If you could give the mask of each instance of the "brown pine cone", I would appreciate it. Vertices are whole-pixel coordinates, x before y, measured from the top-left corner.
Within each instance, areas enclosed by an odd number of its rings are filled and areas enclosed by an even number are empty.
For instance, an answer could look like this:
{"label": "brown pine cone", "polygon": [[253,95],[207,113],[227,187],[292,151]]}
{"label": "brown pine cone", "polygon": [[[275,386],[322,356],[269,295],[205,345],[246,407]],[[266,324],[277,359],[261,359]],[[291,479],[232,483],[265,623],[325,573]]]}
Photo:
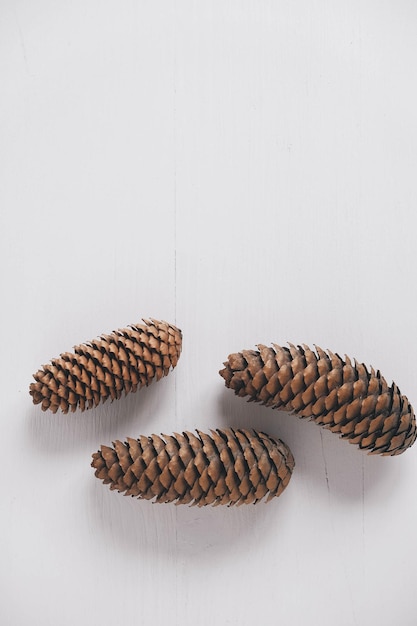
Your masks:
{"label": "brown pine cone", "polygon": [[310,418],[318,424],[334,432],[372,454],[399,455],[415,442],[417,434],[414,411],[407,398],[401,394],[394,382],[390,387],[378,371],[368,370],[364,364],[353,363],[347,356],[344,361],[340,356],[316,347],[317,354],[307,346],[297,346],[283,347],[273,344],[274,348],[259,345],[257,351],[249,350],[229,355],[224,369],[219,372],[224,379],[226,386],[234,390],[236,395],[242,397],[249,396],[249,401],[256,401],[273,408],[291,412],[302,418]]}
{"label": "brown pine cone", "polygon": [[96,468],[95,475],[112,489],[128,495],[161,503],[191,504],[201,506],[210,505],[255,503],[267,496],[267,501],[281,494],[289,482],[294,466],[293,454],[284,443],[260,432],[227,428],[211,431],[211,435],[197,431],[197,436],[189,432],[181,434],[141,437],[137,440],[128,438],[126,443],[115,441],[114,448],[101,445],[101,450],[93,454],[92,467]]}
{"label": "brown pine cone", "polygon": [[30,385],[30,391],[35,405],[41,403],[42,410],[50,409],[55,414],[59,407],[63,413],[73,412],[79,407],[81,411],[96,406],[110,397],[113,400],[121,397],[122,393],[134,392],[138,389],[168,374],[171,368],[176,366],[182,348],[182,335],[180,330],[171,324],[151,319],[139,324],[115,331],[108,335],[102,335],[93,341],[76,346],[73,353],[66,352],[54,359],[33,375],[36,381]]}

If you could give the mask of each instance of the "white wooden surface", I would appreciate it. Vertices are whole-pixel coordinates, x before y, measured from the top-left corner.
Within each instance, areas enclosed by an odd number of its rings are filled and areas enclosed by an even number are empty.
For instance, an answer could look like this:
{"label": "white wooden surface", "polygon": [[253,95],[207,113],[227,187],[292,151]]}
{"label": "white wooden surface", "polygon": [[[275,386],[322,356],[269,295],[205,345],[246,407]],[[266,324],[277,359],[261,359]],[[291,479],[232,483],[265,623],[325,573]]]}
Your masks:
{"label": "white wooden surface", "polygon": [[[416,495],[417,447],[396,458],[369,457],[314,424],[242,401],[225,388],[218,372],[228,354],[261,343],[315,343],[376,366],[417,405],[416,122],[417,5],[410,0],[328,1],[144,1],[140,0],[72,2],[2,0],[0,7],[0,156],[2,340],[1,357],[1,582],[0,623],[9,626],[74,626],[131,623],[150,625],[251,625],[255,623],[323,626],[416,625]],[[296,470],[285,494],[268,505],[210,509],[156,505],[119,496],[96,480],[90,467],[91,452],[116,438],[224,425],[258,427],[284,439],[295,454]],[[160,383],[112,404],[70,416],[44,414],[32,402],[27,390],[36,368],[73,345],[149,316],[176,322],[184,332],[183,354],[175,371]]]}

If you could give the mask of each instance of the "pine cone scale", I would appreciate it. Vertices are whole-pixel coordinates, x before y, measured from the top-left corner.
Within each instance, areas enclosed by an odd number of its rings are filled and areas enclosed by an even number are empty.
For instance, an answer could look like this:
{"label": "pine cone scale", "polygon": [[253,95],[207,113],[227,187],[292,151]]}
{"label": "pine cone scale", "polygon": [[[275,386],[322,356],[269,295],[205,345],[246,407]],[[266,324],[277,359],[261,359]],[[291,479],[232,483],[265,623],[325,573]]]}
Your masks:
{"label": "pine cone scale", "polygon": [[394,382],[390,388],[380,372],[345,357],[345,360],[330,351],[326,352],[316,346],[316,354],[306,346],[295,347],[291,343],[287,349],[273,343],[273,349],[260,345],[258,351],[247,350],[230,355],[219,374],[225,379],[225,385],[231,389],[240,397],[248,397],[249,401],[259,402],[274,409],[283,409],[304,418],[309,418],[369,452],[394,455],[400,454],[414,443],[417,436],[416,421],[414,412],[407,398],[401,394]]}

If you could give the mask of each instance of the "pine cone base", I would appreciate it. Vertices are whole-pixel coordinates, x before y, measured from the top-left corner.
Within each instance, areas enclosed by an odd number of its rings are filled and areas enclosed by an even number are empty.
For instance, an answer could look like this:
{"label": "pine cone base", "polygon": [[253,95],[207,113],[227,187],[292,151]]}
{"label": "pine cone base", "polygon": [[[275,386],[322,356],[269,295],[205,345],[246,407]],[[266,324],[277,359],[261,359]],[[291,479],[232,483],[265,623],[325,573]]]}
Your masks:
{"label": "pine cone base", "polygon": [[82,411],[94,407],[110,398],[113,400],[150,384],[154,379],[159,380],[168,374],[171,367],[175,367],[180,356],[182,344],[182,334],[178,328],[168,323],[151,319],[143,321],[144,323],[117,330],[108,335],[101,335],[98,339],[76,346],[73,353],[67,352],[52,360],[33,375],[36,382],[32,383],[29,391],[34,404],[41,404],[42,411],[50,410],[55,414],[59,409],[64,413],[73,412],[78,408]]}
{"label": "pine cone base", "polygon": [[212,430],[210,435],[197,430],[197,435],[187,431],[181,434],[141,437],[137,440],[129,438],[125,443],[115,441],[113,447],[103,446],[93,456],[92,466],[96,470],[94,474],[112,489],[128,495],[161,503],[189,504],[198,506],[237,505],[260,502],[264,497],[268,501],[281,494],[289,482],[294,466],[294,458],[288,447],[282,442],[260,432],[229,429]]}
{"label": "pine cone base", "polygon": [[332,431],[371,454],[390,455],[400,455],[415,442],[417,435],[415,414],[407,398],[401,394],[395,383],[389,386],[381,374],[347,357],[343,360],[339,355],[316,347],[316,353],[307,346],[295,346],[289,343],[289,348],[273,344],[273,348],[258,344],[258,350],[247,350],[230,355],[219,373],[225,379],[225,385],[238,395],[272,408],[290,412],[301,418],[309,418],[319,425]]}

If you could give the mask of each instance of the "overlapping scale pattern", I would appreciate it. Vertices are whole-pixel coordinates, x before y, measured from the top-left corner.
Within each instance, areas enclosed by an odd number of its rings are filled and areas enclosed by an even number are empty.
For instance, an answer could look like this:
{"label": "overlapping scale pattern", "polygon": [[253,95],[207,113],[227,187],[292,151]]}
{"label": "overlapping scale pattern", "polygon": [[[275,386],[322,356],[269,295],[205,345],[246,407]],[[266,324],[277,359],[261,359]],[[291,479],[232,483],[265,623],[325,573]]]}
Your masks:
{"label": "overlapping scale pattern", "polygon": [[200,506],[211,505],[238,505],[258,502],[264,498],[268,501],[281,494],[289,482],[294,466],[294,458],[288,447],[282,442],[260,432],[227,428],[217,430],[207,434],[200,431],[158,436],[142,436],[138,439],[128,438],[125,443],[116,440],[112,447],[102,445],[99,451],[93,454],[92,466],[96,470],[95,475],[111,488],[128,495],[161,503],[191,504]]}
{"label": "overlapping scale pattern", "polygon": [[380,372],[350,359],[316,347],[316,352],[304,345],[283,347],[272,343],[272,347],[258,344],[258,350],[246,350],[230,355],[219,373],[224,378],[226,386],[242,397],[248,396],[252,400],[273,408],[290,412],[302,418],[309,418],[372,454],[391,455],[401,454],[415,442],[417,434],[415,414],[407,398],[400,391],[394,382],[390,387]]}
{"label": "overlapping scale pattern", "polygon": [[40,404],[43,410],[50,410],[55,414],[59,409],[64,413],[73,412],[78,408],[82,411],[95,406],[109,398],[113,400],[121,397],[122,393],[134,392],[139,388],[150,384],[154,379],[158,380],[169,373],[171,367],[175,367],[181,352],[182,342],[182,332],[175,326],[166,322],[151,319],[116,331],[75,347],[73,353],[67,352],[52,360],[33,375],[35,382],[30,385],[30,391],[34,404]]}

